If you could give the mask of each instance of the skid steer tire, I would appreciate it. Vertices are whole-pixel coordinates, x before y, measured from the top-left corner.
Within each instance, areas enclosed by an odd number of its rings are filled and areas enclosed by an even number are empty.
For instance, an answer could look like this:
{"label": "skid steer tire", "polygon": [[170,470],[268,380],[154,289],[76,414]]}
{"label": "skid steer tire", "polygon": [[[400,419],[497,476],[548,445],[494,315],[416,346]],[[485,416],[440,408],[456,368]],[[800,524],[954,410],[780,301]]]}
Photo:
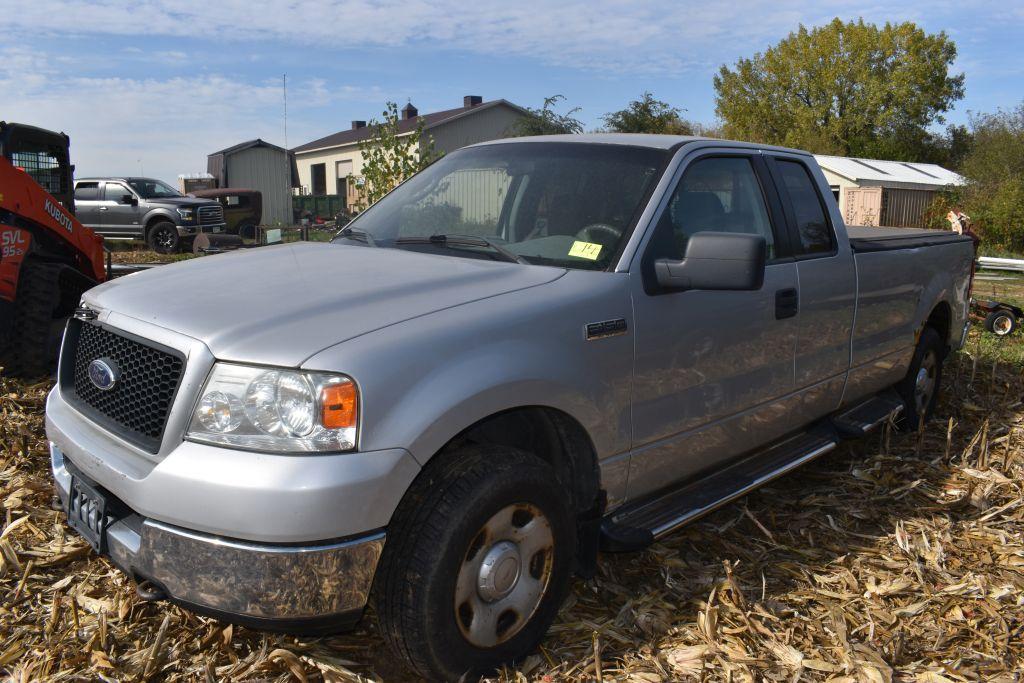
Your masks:
{"label": "skid steer tire", "polygon": [[58,315],[61,302],[60,276],[66,265],[28,261],[23,266],[19,278],[17,299],[15,305],[15,322],[7,354],[10,365],[4,369],[6,374],[28,378],[40,377],[48,373],[55,363],[60,341],[59,329],[62,321]]}

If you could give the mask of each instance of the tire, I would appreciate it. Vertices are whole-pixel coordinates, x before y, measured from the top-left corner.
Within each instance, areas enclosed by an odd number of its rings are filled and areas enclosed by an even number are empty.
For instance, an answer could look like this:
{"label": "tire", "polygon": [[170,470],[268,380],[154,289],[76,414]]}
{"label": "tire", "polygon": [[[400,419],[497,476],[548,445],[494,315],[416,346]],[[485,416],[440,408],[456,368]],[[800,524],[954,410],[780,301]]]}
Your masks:
{"label": "tire", "polygon": [[1012,312],[1004,309],[1001,309],[990,312],[986,317],[984,323],[985,329],[996,335],[1001,337],[1010,335],[1015,331],[1019,324],[1016,318]]}
{"label": "tire", "polygon": [[173,254],[179,252],[181,240],[176,225],[170,221],[159,221],[151,226],[146,235],[146,239],[147,243],[152,250],[161,254]]}
{"label": "tire", "polygon": [[60,275],[66,265],[27,261],[23,265],[20,273],[15,308],[14,326],[7,353],[9,365],[4,371],[11,375],[32,378],[48,374],[57,359],[64,319],[58,316],[61,303]]}
{"label": "tire", "polygon": [[[566,494],[557,484],[554,471],[538,457],[511,448],[472,446],[453,453],[424,470],[400,504],[388,528],[388,536],[374,588],[375,607],[382,634],[392,650],[412,669],[429,680],[472,680],[503,665],[520,659],[537,648],[567,595],[576,543],[576,531]],[[532,559],[522,562],[518,558],[524,547]]]}
{"label": "tire", "polygon": [[897,420],[897,427],[902,431],[916,431],[923,420],[925,423],[932,417],[941,386],[942,370],[946,349],[937,331],[931,327],[925,327],[921,335],[906,376],[895,387],[904,402],[905,408]]}
{"label": "tire", "polygon": [[256,237],[256,224],[249,222],[239,224],[236,234],[244,240],[254,240]]}

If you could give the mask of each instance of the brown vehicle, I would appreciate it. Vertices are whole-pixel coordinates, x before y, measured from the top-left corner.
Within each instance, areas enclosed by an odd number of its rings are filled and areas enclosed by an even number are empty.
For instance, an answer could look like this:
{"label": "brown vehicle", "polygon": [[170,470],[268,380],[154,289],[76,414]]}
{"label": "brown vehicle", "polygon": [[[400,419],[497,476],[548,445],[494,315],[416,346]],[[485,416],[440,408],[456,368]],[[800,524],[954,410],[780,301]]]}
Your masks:
{"label": "brown vehicle", "polygon": [[217,200],[223,207],[227,233],[240,235],[243,239],[255,239],[257,235],[257,227],[260,223],[262,218],[262,194],[258,190],[235,188],[219,188],[221,189],[199,190],[192,192],[192,196]]}

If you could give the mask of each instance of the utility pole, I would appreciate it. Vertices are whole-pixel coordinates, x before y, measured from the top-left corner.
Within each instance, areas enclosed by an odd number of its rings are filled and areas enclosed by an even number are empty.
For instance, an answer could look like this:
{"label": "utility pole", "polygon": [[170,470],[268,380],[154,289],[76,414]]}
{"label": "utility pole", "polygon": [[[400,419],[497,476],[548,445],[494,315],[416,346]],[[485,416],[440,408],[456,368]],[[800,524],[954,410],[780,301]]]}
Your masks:
{"label": "utility pole", "polygon": [[282,78],[283,96],[283,116],[284,138],[284,146],[285,152],[284,156],[285,168],[285,194],[289,218],[287,223],[292,224],[292,194],[291,157],[288,145],[287,106],[287,74],[283,74]]}

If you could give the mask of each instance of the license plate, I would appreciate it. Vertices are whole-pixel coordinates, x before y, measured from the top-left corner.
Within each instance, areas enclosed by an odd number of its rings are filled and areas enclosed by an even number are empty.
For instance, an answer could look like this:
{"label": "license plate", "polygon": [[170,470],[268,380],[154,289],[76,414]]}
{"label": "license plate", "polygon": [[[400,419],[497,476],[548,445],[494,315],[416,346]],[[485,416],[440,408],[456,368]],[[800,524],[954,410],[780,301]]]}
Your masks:
{"label": "license plate", "polygon": [[107,523],[107,502],[104,496],[96,489],[76,476],[72,476],[68,502],[67,515],[69,525],[88,541],[95,551],[101,554],[104,550],[105,535]]}

